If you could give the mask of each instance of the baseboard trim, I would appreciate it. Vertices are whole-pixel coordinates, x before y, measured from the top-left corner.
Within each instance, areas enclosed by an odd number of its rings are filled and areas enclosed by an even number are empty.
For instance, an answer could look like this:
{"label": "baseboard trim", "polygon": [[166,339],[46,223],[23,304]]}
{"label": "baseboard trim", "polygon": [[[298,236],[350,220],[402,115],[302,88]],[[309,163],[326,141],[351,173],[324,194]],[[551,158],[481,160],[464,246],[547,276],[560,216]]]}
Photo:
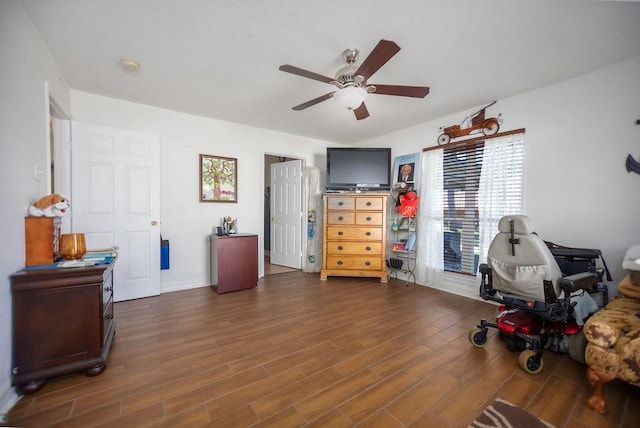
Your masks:
{"label": "baseboard trim", "polygon": [[170,286],[166,286],[164,283],[160,293],[162,294],[170,292],[181,291],[191,289],[206,287],[211,284],[199,282],[201,283],[195,283],[191,283],[185,284],[183,283]]}
{"label": "baseboard trim", "polygon": [[15,392],[15,390],[11,387],[10,383],[6,383],[8,384],[3,385],[0,396],[0,422],[4,423],[7,419],[8,414],[12,407],[17,403],[20,398]]}
{"label": "baseboard trim", "polygon": [[442,279],[441,283],[436,285],[430,284],[425,284],[418,282],[415,284],[435,289],[475,300],[484,301],[478,294],[478,288],[475,277],[465,278],[453,273],[445,272]]}

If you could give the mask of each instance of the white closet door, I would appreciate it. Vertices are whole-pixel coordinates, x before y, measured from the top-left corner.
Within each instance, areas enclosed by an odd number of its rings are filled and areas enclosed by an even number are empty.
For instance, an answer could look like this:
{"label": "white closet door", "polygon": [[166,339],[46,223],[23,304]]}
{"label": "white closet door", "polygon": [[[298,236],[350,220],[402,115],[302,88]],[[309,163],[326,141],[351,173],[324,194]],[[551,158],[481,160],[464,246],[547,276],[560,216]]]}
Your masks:
{"label": "white closet door", "polygon": [[302,184],[302,160],[294,160],[285,162],[271,164],[271,232],[270,259],[271,263],[298,269],[302,267]]}
{"label": "white closet door", "polygon": [[114,301],[121,301],[160,294],[160,230],[159,226],[160,202],[159,137],[149,134],[72,122],[71,178],[72,230],[85,233],[87,249],[96,249],[118,246],[119,250],[114,272]]}

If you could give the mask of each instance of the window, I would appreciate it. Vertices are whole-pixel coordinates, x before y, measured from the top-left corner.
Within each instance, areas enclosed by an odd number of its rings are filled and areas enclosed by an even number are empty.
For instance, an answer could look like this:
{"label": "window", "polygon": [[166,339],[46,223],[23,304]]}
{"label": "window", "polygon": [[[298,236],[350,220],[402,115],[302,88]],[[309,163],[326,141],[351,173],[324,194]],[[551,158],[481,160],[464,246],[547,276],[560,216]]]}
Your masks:
{"label": "window", "polygon": [[443,153],[443,178],[444,192],[443,196],[444,242],[444,269],[450,271],[470,273],[476,273],[479,248],[478,243],[478,193],[480,174],[482,162],[483,143],[478,143],[468,147],[445,149]]}
{"label": "window", "polygon": [[485,262],[488,246],[497,232],[497,223],[503,215],[521,213],[523,183],[524,141],[522,133],[443,149],[443,244],[444,270],[470,274],[476,274],[480,262]]}

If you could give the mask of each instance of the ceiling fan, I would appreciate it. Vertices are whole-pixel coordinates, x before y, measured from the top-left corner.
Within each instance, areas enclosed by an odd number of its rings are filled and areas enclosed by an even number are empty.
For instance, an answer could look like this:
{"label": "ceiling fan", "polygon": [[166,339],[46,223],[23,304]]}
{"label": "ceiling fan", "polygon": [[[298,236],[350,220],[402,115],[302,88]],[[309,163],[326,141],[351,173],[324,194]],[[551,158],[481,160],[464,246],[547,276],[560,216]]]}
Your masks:
{"label": "ceiling fan", "polygon": [[359,53],[357,49],[348,49],[343,52],[343,57],[347,65],[338,70],[334,78],[325,76],[290,65],[281,65],[279,70],[315,80],[331,84],[337,87],[337,91],[330,92],[314,99],[293,107],[292,109],[297,111],[305,109],[333,97],[342,106],[353,111],[357,120],[365,119],[370,115],[364,102],[366,94],[377,94],[423,98],[429,93],[429,87],[374,84],[369,84],[368,79],[375,73],[401,49],[395,42],[381,39],[370,54],[360,65],[356,65]]}

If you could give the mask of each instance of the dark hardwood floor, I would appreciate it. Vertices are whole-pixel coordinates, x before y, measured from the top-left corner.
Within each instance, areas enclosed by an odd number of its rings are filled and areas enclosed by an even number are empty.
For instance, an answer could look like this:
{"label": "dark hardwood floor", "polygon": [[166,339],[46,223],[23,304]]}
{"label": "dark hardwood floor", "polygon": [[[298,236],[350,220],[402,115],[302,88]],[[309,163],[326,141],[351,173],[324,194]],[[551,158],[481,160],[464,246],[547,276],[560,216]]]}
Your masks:
{"label": "dark hardwood floor", "polygon": [[285,266],[275,264],[271,264],[270,257],[265,254],[264,261],[264,274],[265,276],[284,273],[292,272],[296,271],[300,271],[300,269],[296,269]]}
{"label": "dark hardwood floor", "polygon": [[115,304],[117,331],[105,372],[95,378],[78,373],[49,381],[40,391],[22,398],[9,414],[8,425],[30,427],[114,427],[161,426],[288,427],[301,426],[346,427],[465,427],[495,398],[500,396],[559,427],[637,427],[640,420],[640,389],[615,380],[605,386],[609,409],[603,417],[585,406],[590,389],[585,378],[585,367],[566,356],[546,351],[543,372],[532,376],[519,369],[516,355],[493,335],[484,349],[475,348],[468,342],[467,333],[482,317],[493,318],[494,305],[395,280],[384,284],[375,279],[334,278],[321,282],[318,275],[295,272],[264,277],[257,288],[217,296],[210,287],[164,294],[160,296]]}

